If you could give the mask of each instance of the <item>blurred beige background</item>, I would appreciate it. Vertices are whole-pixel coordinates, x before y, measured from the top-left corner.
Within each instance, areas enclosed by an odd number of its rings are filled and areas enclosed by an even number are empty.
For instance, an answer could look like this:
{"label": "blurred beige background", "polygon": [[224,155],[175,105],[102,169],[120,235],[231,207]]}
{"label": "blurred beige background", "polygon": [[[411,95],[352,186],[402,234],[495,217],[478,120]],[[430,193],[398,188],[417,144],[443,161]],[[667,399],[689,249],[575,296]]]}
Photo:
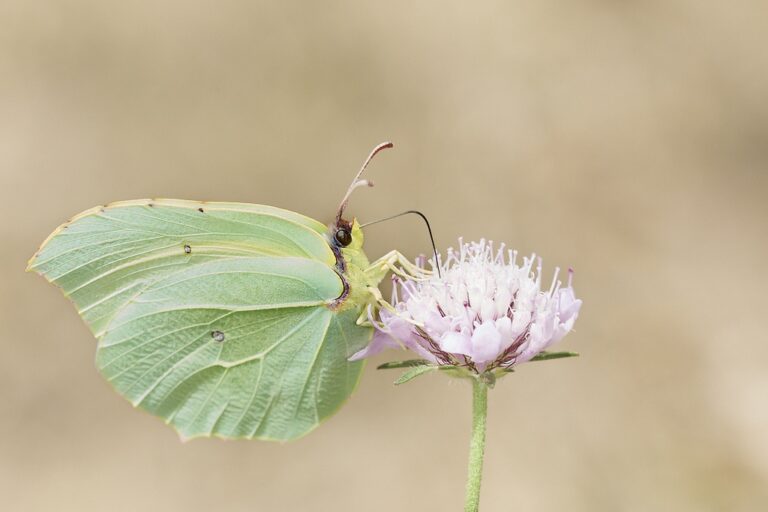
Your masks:
{"label": "blurred beige background", "polygon": [[[354,172],[373,144],[391,138],[397,149],[379,155],[370,172],[378,187],[356,193],[349,212],[366,221],[414,207],[428,213],[441,249],[464,237],[487,237],[543,254],[548,272],[556,265],[576,267],[576,291],[586,302],[576,329],[560,347],[581,351],[580,359],[526,365],[492,391],[483,511],[768,511],[768,345],[765,332],[768,207],[768,4],[762,1],[315,2],[203,1],[117,2],[4,0],[0,5],[0,408],[0,509],[12,511],[330,511],[461,510],[469,429],[470,392],[464,384],[434,375],[394,389],[395,374],[368,369],[358,391],[338,415],[308,437],[289,445],[203,440],[182,444],[172,430],[114,394],[93,368],[94,341],[70,304],[40,277],[23,272],[26,260],[53,228],[76,212],[107,201],[154,196],[270,203],[328,221]],[[423,227],[416,219],[403,219],[368,230],[367,251],[373,257],[395,247],[412,256],[429,249]],[[390,352],[374,362],[401,357]]]}

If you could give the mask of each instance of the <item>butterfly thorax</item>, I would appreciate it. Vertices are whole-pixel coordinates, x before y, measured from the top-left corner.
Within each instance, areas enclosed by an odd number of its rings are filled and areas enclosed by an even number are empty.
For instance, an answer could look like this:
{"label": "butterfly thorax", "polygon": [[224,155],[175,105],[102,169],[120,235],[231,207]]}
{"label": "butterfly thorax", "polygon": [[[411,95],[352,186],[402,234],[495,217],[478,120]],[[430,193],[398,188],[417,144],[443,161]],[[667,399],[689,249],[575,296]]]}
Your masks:
{"label": "butterfly thorax", "polygon": [[370,278],[365,271],[370,265],[369,261],[362,248],[364,240],[363,233],[356,219],[351,222],[341,220],[339,224],[331,227],[331,232],[335,232],[340,226],[348,231],[351,236],[351,241],[346,247],[342,246],[334,236],[329,233],[330,245],[337,257],[336,270],[343,279],[345,288],[344,293],[334,308],[341,311],[354,308],[361,310],[371,303],[375,302],[375,296],[369,291],[369,287],[377,287],[379,282],[369,282]]}

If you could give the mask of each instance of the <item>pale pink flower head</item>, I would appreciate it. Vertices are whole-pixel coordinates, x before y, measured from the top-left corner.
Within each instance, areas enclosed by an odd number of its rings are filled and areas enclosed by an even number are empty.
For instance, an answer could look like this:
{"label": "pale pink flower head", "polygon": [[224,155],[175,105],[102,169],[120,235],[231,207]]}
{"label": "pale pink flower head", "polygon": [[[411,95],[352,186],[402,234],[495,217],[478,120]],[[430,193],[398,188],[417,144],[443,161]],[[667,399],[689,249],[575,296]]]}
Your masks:
{"label": "pale pink flower head", "polygon": [[[433,272],[406,278],[393,277],[392,309],[381,308],[378,321],[372,318],[377,331],[371,343],[351,358],[356,360],[373,355],[388,347],[406,347],[433,364],[460,366],[478,373],[497,368],[508,368],[529,360],[561,339],[572,329],[581,305],[581,300],[576,299],[571,285],[573,272],[569,269],[566,287],[558,279],[559,269],[555,270],[550,286],[543,291],[541,287],[541,259],[534,254],[518,263],[517,251],[507,251],[503,244],[497,249],[488,241],[464,243],[459,239],[459,250],[449,249],[445,261],[439,263],[439,274],[433,261]],[[417,267],[424,269],[424,258],[418,258]]]}

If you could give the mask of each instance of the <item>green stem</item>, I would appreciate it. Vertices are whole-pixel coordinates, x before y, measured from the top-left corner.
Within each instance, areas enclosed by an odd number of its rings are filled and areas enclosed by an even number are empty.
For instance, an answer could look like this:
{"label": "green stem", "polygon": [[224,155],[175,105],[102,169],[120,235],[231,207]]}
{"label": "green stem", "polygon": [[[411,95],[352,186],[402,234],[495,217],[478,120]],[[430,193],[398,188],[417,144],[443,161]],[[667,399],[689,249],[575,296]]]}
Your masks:
{"label": "green stem", "polygon": [[487,385],[476,377],[473,381],[473,411],[472,434],[470,446],[467,484],[466,491],[465,512],[478,512],[479,502],[486,432],[487,414]]}

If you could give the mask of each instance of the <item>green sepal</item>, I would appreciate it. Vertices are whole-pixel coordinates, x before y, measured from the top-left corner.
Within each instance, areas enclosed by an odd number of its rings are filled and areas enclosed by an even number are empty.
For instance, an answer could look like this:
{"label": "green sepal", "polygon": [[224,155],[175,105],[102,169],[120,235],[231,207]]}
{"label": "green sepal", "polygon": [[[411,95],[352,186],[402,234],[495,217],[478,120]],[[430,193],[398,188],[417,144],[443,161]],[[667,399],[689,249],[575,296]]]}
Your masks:
{"label": "green sepal", "polygon": [[399,377],[393,384],[398,385],[403,384],[419,376],[424,374],[438,369],[440,367],[433,365],[420,365],[418,366],[413,366]]}
{"label": "green sepal", "polygon": [[445,365],[437,367],[442,373],[448,374],[448,376],[456,378],[474,378],[477,374],[465,367],[458,366],[452,365]]}
{"label": "green sepal", "polygon": [[394,369],[416,367],[428,365],[432,365],[429,361],[421,359],[409,359],[411,360],[397,361],[388,362],[381,364],[376,368],[380,370],[385,369]]}
{"label": "green sepal", "polygon": [[[542,352],[530,359],[529,362],[541,361],[559,359],[563,358],[567,358],[579,356],[579,354],[574,352]],[[500,377],[506,374],[514,372],[516,367],[510,367],[508,368],[498,368],[494,371],[497,375],[495,376]]]}
{"label": "green sepal", "polygon": [[487,371],[477,375],[477,379],[483,383],[487,387],[490,389],[494,389],[497,379],[496,374],[491,371]]}
{"label": "green sepal", "polygon": [[573,352],[548,352],[544,351],[535,356],[529,360],[530,362],[566,358],[579,356],[579,353]]}

